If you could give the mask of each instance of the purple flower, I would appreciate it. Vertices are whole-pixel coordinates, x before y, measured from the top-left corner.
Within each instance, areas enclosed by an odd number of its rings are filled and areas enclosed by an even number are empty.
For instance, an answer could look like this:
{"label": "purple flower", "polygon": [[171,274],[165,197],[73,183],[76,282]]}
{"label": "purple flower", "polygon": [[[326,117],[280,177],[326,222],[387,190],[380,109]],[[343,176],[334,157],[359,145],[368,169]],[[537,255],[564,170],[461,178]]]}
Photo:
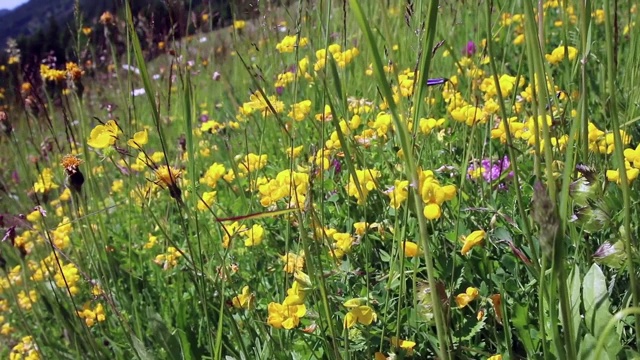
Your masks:
{"label": "purple flower", "polygon": [[466,46],[464,50],[463,48],[463,55],[470,57],[476,53],[477,49],[476,45],[473,41],[469,41]]}
{"label": "purple flower", "polygon": [[467,174],[467,178],[472,179],[471,174],[479,168],[482,168],[482,177],[487,183],[492,184],[496,181],[502,178],[504,180],[498,184],[495,184],[499,190],[506,190],[507,186],[505,181],[512,178],[514,176],[513,171],[510,170],[510,161],[506,155],[502,159],[494,160],[487,158],[481,160],[479,165],[472,163],[469,166]]}
{"label": "purple flower", "polygon": [[340,160],[337,158],[333,158],[332,161],[331,165],[334,169],[334,173],[337,174],[339,174],[341,171],[341,165],[342,167]]}
{"label": "purple flower", "polygon": [[282,86],[278,86],[277,88],[276,86],[276,91],[277,95],[282,95],[282,94],[284,91],[284,87]]}

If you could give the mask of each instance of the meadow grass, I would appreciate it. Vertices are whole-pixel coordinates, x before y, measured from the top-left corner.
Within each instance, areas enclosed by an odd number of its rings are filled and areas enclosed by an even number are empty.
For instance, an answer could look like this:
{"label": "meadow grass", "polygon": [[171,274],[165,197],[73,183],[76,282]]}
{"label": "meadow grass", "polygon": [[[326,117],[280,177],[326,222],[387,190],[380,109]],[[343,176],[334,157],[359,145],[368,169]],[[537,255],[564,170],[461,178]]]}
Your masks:
{"label": "meadow grass", "polygon": [[[635,180],[640,172],[640,70],[636,4],[629,2],[594,1],[444,2],[415,0],[381,6],[377,1],[322,1],[277,8],[260,1],[260,18],[235,21],[232,27],[205,33],[209,12],[193,12],[194,36],[141,46],[146,29],[126,7],[78,30],[76,47],[90,56],[83,64],[43,65],[38,80],[21,74],[16,49],[3,67],[2,160],[1,226],[7,231],[0,248],[0,356],[12,359],[64,358],[167,359],[605,359],[638,357],[638,188]],[[89,31],[101,33],[103,48],[86,40]],[[150,61],[152,50],[165,53]]]}

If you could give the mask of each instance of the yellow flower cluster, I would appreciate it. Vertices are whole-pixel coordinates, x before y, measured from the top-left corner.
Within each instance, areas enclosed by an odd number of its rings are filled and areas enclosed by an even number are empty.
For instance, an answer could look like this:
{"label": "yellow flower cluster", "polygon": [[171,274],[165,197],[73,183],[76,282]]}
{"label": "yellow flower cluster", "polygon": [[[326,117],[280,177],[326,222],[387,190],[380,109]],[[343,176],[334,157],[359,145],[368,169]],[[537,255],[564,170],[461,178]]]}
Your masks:
{"label": "yellow flower cluster", "polygon": [[290,289],[287,290],[287,295],[282,303],[271,302],[268,306],[268,316],[267,323],[274,328],[283,328],[289,330],[298,326],[301,317],[305,315],[307,311],[304,302],[307,292],[311,285],[310,277],[299,269],[295,274],[295,280]]}
{"label": "yellow flower cluster", "polygon": [[359,55],[359,51],[356,47],[343,51],[342,50],[340,44],[331,44],[325,49],[320,49],[315,52],[316,60],[314,65],[314,69],[316,72],[323,71],[326,65],[326,59],[330,56],[334,59],[336,63],[339,68],[343,68],[347,66],[355,57]]}
{"label": "yellow flower cluster", "polygon": [[345,328],[350,328],[359,323],[367,326],[376,321],[377,319],[377,315],[371,307],[367,305],[362,305],[362,300],[358,298],[354,298],[346,301],[343,305],[349,310],[344,319],[343,324]]}
{"label": "yellow flower cluster", "polygon": [[265,98],[260,91],[255,91],[250,97],[249,101],[245,103],[239,108],[237,118],[240,121],[244,121],[245,118],[255,112],[260,112],[264,118],[265,117],[273,113],[272,106],[276,113],[281,113],[284,109],[284,103],[276,98],[274,95],[268,96]]}
{"label": "yellow flower cluster", "polygon": [[174,247],[169,245],[165,253],[157,255],[154,260],[155,263],[162,266],[163,270],[173,269],[177,264],[179,259],[183,255]]}
{"label": "yellow flower cluster", "polygon": [[72,296],[79,294],[78,282],[80,281],[80,277],[79,272],[75,265],[71,263],[60,266],[62,269],[61,273],[59,270],[54,274],[54,280],[56,284],[59,288],[67,288],[69,292]]}
{"label": "yellow flower cluster", "polygon": [[46,193],[53,189],[57,189],[59,186],[53,182],[53,172],[51,168],[44,168],[38,176],[38,181],[34,185],[34,191],[37,193]]}
{"label": "yellow flower cluster", "polygon": [[305,47],[309,41],[307,37],[298,38],[298,36],[294,35],[287,35],[276,45],[276,49],[281,53],[289,53],[294,52],[295,47]]}
{"label": "yellow flower cluster", "polygon": [[304,251],[299,251],[301,253],[297,254],[290,252],[280,257],[285,264],[283,270],[288,273],[292,274],[296,271],[303,271],[305,263],[305,256]]}
{"label": "yellow flower cluster", "polygon": [[241,293],[232,298],[232,304],[235,308],[240,309],[252,309],[255,305],[255,294],[251,293],[249,286],[244,286]]}
{"label": "yellow flower cluster", "polygon": [[260,203],[265,207],[270,207],[280,200],[289,197],[288,207],[304,208],[306,198],[309,184],[309,175],[305,173],[293,171],[286,169],[277,174],[275,178],[268,181],[264,178],[258,179],[258,189],[260,197]]}
{"label": "yellow flower cluster", "polygon": [[252,154],[254,153],[250,153],[246,155],[238,165],[239,176],[243,177],[250,173],[257,171],[263,168],[267,163],[268,156],[264,154],[260,155]]}
{"label": "yellow flower cluster", "polygon": [[423,214],[427,219],[432,220],[439,219],[442,213],[441,207],[444,202],[452,200],[455,196],[457,191],[455,185],[449,185],[441,186],[431,170],[428,170],[419,172],[419,192],[425,205],[423,210]]}
{"label": "yellow flower cluster", "polygon": [[377,189],[377,180],[381,175],[380,170],[370,169],[366,169],[362,170],[356,170],[356,175],[357,181],[359,185],[359,190],[352,176],[350,176],[349,181],[347,188],[348,195],[356,197],[358,205],[363,205],[370,191]]}
{"label": "yellow flower cluster", "polygon": [[[635,148],[637,149],[628,148],[624,150],[625,166],[625,170],[628,184],[636,179],[640,174],[640,144]],[[609,181],[614,182],[617,184],[621,184],[621,180],[620,176],[619,169],[614,170],[606,170],[606,176]]]}
{"label": "yellow flower cluster", "polygon": [[77,315],[81,318],[85,320],[85,324],[89,327],[93,327],[96,323],[101,322],[105,322],[106,318],[103,305],[99,302],[92,310],[90,302],[86,302],[83,306],[82,310],[78,310]]}
{"label": "yellow flower cluster", "polygon": [[40,353],[38,348],[36,344],[31,336],[25,336],[12,348],[8,358],[11,360],[40,360]]}

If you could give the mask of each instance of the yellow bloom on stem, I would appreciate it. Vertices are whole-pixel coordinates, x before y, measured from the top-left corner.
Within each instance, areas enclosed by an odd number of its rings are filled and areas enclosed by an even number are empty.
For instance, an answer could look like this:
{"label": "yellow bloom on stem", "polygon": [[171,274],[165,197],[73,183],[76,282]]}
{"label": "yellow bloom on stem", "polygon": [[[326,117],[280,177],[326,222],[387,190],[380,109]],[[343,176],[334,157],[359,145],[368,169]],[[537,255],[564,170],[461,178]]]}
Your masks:
{"label": "yellow bloom on stem", "polygon": [[44,168],[38,176],[38,181],[34,185],[34,191],[37,193],[45,193],[50,190],[58,188],[59,186],[53,182],[53,172],[51,168]]}
{"label": "yellow bloom on stem", "polygon": [[391,339],[391,343],[393,347],[404,349],[408,355],[414,354],[413,353],[413,348],[415,347],[416,343],[412,341],[399,339],[397,337],[393,336]]}
{"label": "yellow bloom on stem", "polygon": [[365,325],[369,325],[377,320],[377,315],[372,308],[366,305],[361,305],[361,300],[356,298],[357,299],[351,299],[342,304],[350,310],[345,316],[343,324],[345,328],[350,328],[359,323]]}
{"label": "yellow bloom on stem", "polygon": [[458,308],[462,308],[466,307],[469,303],[473,301],[477,298],[479,294],[479,290],[477,288],[473,287],[468,287],[465,292],[465,293],[458,294],[455,299],[456,302],[458,306]]}
{"label": "yellow bloom on stem", "polygon": [[[640,174],[640,169],[635,168],[631,167],[630,163],[627,161],[625,161],[625,165],[626,171],[627,181],[629,184],[635,180]],[[607,170],[606,173],[607,180],[611,182],[615,182],[617,185],[621,184],[621,179],[620,174],[618,169],[614,170]]]}
{"label": "yellow bloom on stem", "polygon": [[636,148],[636,149],[629,148],[624,150],[624,154],[625,160],[632,164],[634,168],[640,169],[640,143]]}
{"label": "yellow bloom on stem", "polygon": [[100,124],[98,125],[91,131],[90,136],[87,142],[88,145],[94,148],[99,149],[105,148],[114,144],[118,136],[121,132],[117,124],[114,120],[108,120],[104,125]]}
{"label": "yellow bloom on stem", "polygon": [[128,140],[127,143],[130,146],[137,149],[140,149],[142,145],[144,145],[148,143],[148,132],[145,128],[145,130],[138,132],[134,134],[133,138]]}
{"label": "yellow bloom on stem", "polygon": [[291,105],[291,109],[288,116],[294,120],[299,122],[305,119],[310,112],[312,103],[310,100],[304,100],[295,104]]}
{"label": "yellow bloom on stem", "polygon": [[183,255],[174,247],[170,245],[167,249],[166,253],[157,255],[153,262],[163,267],[163,270],[167,270],[172,268],[176,266],[178,259]]}
{"label": "yellow bloom on stem", "polygon": [[466,255],[472,248],[476,246],[481,245],[484,240],[486,234],[484,230],[477,230],[466,236],[461,236],[461,240],[464,244],[461,250],[461,255]]}
{"label": "yellow bloom on stem", "polygon": [[156,178],[155,184],[164,188],[168,188],[171,196],[172,197],[177,200],[180,199],[181,191],[177,184],[177,180],[181,177],[182,171],[176,168],[167,165],[163,165],[154,170]]}
{"label": "yellow bloom on stem", "polygon": [[223,224],[223,233],[224,231],[223,240],[223,246],[226,250],[230,245],[231,238],[235,236],[237,234],[245,232],[248,229],[243,225],[242,225],[236,221],[230,224]]}
{"label": "yellow bloom on stem", "polygon": [[236,296],[232,299],[232,303],[235,308],[240,309],[252,309],[255,305],[255,295],[250,292],[249,286],[244,286],[241,293]]}
{"label": "yellow bloom on stem", "polygon": [[[557,64],[561,62],[565,59],[565,46],[561,45],[553,50],[551,54],[546,54],[545,57],[547,61],[551,64]],[[578,51],[575,47],[567,46],[566,49],[566,57],[569,61],[573,61],[577,57]]]}
{"label": "yellow bloom on stem", "polygon": [[267,323],[274,328],[283,328],[289,330],[299,326],[299,319],[306,314],[306,307],[304,304],[300,305],[283,305],[272,301],[268,306],[268,316]]}
{"label": "yellow bloom on stem", "polygon": [[205,211],[209,209],[212,206],[216,196],[217,192],[215,191],[212,191],[208,192],[204,192],[202,196],[202,199],[198,202],[197,207],[197,209],[201,211]]}
{"label": "yellow bloom on stem", "polygon": [[235,20],[233,23],[233,28],[236,30],[241,30],[245,28],[246,24],[247,23],[243,20]]}
{"label": "yellow bloom on stem", "polygon": [[304,37],[298,39],[298,36],[294,35],[288,35],[283,38],[280,43],[276,44],[276,49],[281,53],[289,53],[294,52],[295,46],[301,47],[305,47],[308,43],[308,38]]}
{"label": "yellow bloom on stem", "polygon": [[356,197],[359,205],[363,205],[365,202],[369,192],[377,188],[376,181],[381,175],[380,171],[373,169],[366,169],[362,170],[356,170],[356,175],[362,194],[360,194],[352,176],[350,176],[348,185],[347,186],[348,195]]}
{"label": "yellow bloom on stem", "polygon": [[304,268],[304,258],[305,256],[304,251],[300,251],[299,255],[291,252],[280,257],[283,262],[285,262],[284,271],[291,274],[297,270],[302,271]]}
{"label": "yellow bloom on stem", "polygon": [[365,222],[357,222],[353,224],[353,225],[356,235],[361,236],[365,234],[365,233],[369,227],[369,223]]}
{"label": "yellow bloom on stem", "polygon": [[401,247],[403,248],[405,256],[408,257],[415,257],[421,255],[422,252],[420,251],[419,246],[417,243],[409,241],[402,241],[401,243]]}
{"label": "yellow bloom on stem", "polygon": [[264,228],[258,224],[254,224],[250,229],[243,232],[242,234],[245,238],[244,243],[246,247],[255,246],[261,244],[264,237]]}
{"label": "yellow bloom on stem", "polygon": [[306,294],[305,290],[301,288],[300,282],[295,281],[290,289],[287,290],[287,296],[284,300],[282,304],[286,306],[297,305],[302,305],[304,302]]}
{"label": "yellow bloom on stem", "polygon": [[391,202],[390,205],[392,208],[397,209],[403,204],[408,197],[408,191],[409,181],[405,180],[395,180],[394,186],[385,192],[389,197]]}

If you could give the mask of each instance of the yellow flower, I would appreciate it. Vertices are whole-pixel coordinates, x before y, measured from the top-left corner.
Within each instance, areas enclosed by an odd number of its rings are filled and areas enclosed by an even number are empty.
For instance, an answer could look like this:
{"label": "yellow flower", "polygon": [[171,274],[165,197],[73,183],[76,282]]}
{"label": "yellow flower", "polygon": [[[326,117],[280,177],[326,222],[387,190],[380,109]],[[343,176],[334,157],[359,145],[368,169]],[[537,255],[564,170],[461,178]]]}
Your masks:
{"label": "yellow flower", "polygon": [[98,125],[91,131],[90,136],[87,142],[88,145],[94,148],[99,149],[105,148],[114,144],[120,132],[120,130],[117,124],[114,120],[109,120],[104,125],[100,124]]}
{"label": "yellow flower", "polygon": [[[549,63],[554,65],[559,63],[565,59],[565,46],[561,45],[554,49],[551,54],[546,54],[545,57]],[[571,46],[566,46],[566,57],[570,61],[574,61],[577,56],[578,52],[576,48]]]}
{"label": "yellow flower", "polygon": [[391,202],[390,205],[392,208],[397,209],[403,204],[408,197],[408,190],[409,182],[405,180],[395,180],[393,187],[385,192],[389,197]]}
{"label": "yellow flower", "polygon": [[216,187],[218,180],[224,176],[226,172],[224,165],[217,163],[213,163],[207,170],[203,176],[200,180],[200,184],[205,184],[212,188]]}
{"label": "yellow flower", "polygon": [[283,305],[272,301],[268,306],[268,316],[267,323],[274,328],[283,328],[289,330],[298,326],[300,317],[303,317],[306,313],[306,308],[304,304],[300,305]]}
{"label": "yellow flower", "polygon": [[162,165],[154,171],[156,178],[155,184],[159,186],[168,188],[172,197],[179,200],[181,192],[177,184],[177,180],[181,177],[182,173],[181,170],[166,165]]}
{"label": "yellow flower", "polygon": [[308,38],[304,37],[298,39],[297,35],[288,35],[283,38],[281,42],[276,45],[276,49],[281,53],[289,53],[294,52],[294,48],[297,46],[302,48],[308,44]]}
{"label": "yellow flower", "polygon": [[486,234],[484,230],[477,230],[466,236],[461,236],[461,240],[464,244],[461,250],[461,255],[466,255],[472,248],[476,246],[481,245],[484,240]]}
{"label": "yellow flower", "polygon": [[391,342],[392,346],[405,350],[408,355],[414,354],[413,353],[413,348],[415,347],[416,343],[412,341],[399,339],[394,336],[391,338]]}
{"label": "yellow flower", "polygon": [[631,148],[625,149],[624,152],[625,160],[632,164],[634,168],[640,169],[640,143],[636,148],[635,150]]}
{"label": "yellow flower", "polygon": [[236,296],[232,299],[232,303],[235,308],[241,309],[249,309],[255,307],[255,296],[252,292],[251,294],[249,286],[244,286],[241,293]]}
{"label": "yellow flower", "polygon": [[[627,161],[625,161],[625,165],[626,171],[627,181],[629,184],[637,178],[640,173],[640,169],[635,168],[631,167],[630,163]],[[606,173],[607,181],[614,182],[619,185],[621,182],[620,174],[618,169],[614,170],[607,170]]]}
{"label": "yellow flower", "polygon": [[351,299],[342,304],[351,310],[345,315],[344,322],[344,327],[349,328],[353,327],[357,323],[365,325],[369,325],[377,320],[377,314],[373,310],[373,309],[366,305],[360,305],[361,303],[360,299]]}
{"label": "yellow flower", "polygon": [[217,193],[216,191],[211,191],[209,192],[204,192],[202,196],[202,199],[198,202],[197,207],[197,209],[201,211],[205,211],[209,209],[212,205],[215,199],[215,197]]}
{"label": "yellow flower", "polygon": [[163,267],[163,270],[167,270],[172,268],[176,266],[178,259],[183,255],[174,247],[170,245],[167,249],[166,253],[157,255],[153,262]]}
{"label": "yellow flower", "polygon": [[468,287],[465,293],[458,294],[455,299],[456,302],[458,306],[458,308],[463,308],[467,306],[467,305],[478,297],[479,292],[477,288],[472,287]]}
{"label": "yellow flower", "polygon": [[408,257],[414,257],[418,256],[422,253],[419,248],[419,246],[417,243],[409,241],[402,241],[401,243],[401,247],[403,248],[405,256]]}
{"label": "yellow flower", "polygon": [[252,153],[248,153],[250,154],[246,155],[238,166],[239,168],[240,175],[244,176],[249,173],[262,169],[267,163],[268,156],[265,154],[261,155],[257,155]]}
{"label": "yellow flower", "polygon": [[249,247],[258,245],[262,242],[264,235],[264,229],[261,225],[255,224],[248,230],[243,232],[242,235],[246,237],[244,243],[246,247]]}
{"label": "yellow flower", "polygon": [[294,273],[296,270],[303,271],[305,262],[304,258],[305,256],[304,251],[301,251],[298,255],[294,253],[290,252],[287,254],[281,256],[281,260],[286,263],[283,270],[288,273]]}
{"label": "yellow flower", "polygon": [[145,128],[145,130],[138,132],[135,133],[132,139],[129,139],[127,143],[130,146],[137,149],[140,149],[142,145],[144,145],[148,143],[148,132]]}
{"label": "yellow flower", "polygon": [[243,20],[235,20],[233,23],[233,28],[236,30],[241,30],[245,28],[246,24],[247,23]]}
{"label": "yellow flower", "polygon": [[363,205],[365,202],[369,192],[377,188],[376,181],[381,175],[380,171],[373,169],[365,169],[363,170],[356,170],[356,175],[362,194],[358,191],[358,188],[355,184],[354,180],[352,176],[350,176],[348,185],[347,186],[348,195],[356,197],[359,205]]}
{"label": "yellow flower", "polygon": [[223,238],[223,246],[224,248],[228,248],[231,244],[230,242],[232,237],[247,230],[247,228],[236,221],[230,224],[223,224],[223,229],[224,233]]}
{"label": "yellow flower", "polygon": [[295,104],[291,105],[291,111],[287,115],[294,120],[299,122],[305,119],[310,112],[312,103],[310,100],[304,100]]}
{"label": "yellow flower", "polygon": [[53,182],[53,172],[51,168],[44,168],[38,176],[38,181],[34,185],[34,191],[37,193],[45,193],[52,189],[57,189],[59,186]]}
{"label": "yellow flower", "polygon": [[364,235],[367,230],[369,226],[370,225],[366,222],[357,222],[353,224],[354,230],[355,228],[355,233],[360,236]]}
{"label": "yellow flower", "polygon": [[143,249],[149,249],[153,247],[157,242],[158,237],[151,234],[148,234],[148,240],[143,247],[145,248]]}
{"label": "yellow flower", "polygon": [[496,354],[498,355],[494,355],[488,358],[487,360],[502,360],[502,355],[500,354]]}
{"label": "yellow flower", "polygon": [[[302,305],[304,302],[306,294],[305,290],[301,288],[301,282],[295,281],[290,289],[287,290],[287,296],[283,302],[282,305],[288,306],[293,305]],[[296,273],[303,273],[300,271],[296,271]]]}
{"label": "yellow flower", "polygon": [[103,305],[100,303],[97,304],[95,308],[92,309],[89,302],[88,302],[83,305],[82,310],[78,310],[77,313],[79,317],[84,319],[87,326],[92,327],[98,322],[105,322],[106,318]]}
{"label": "yellow flower", "polygon": [[38,297],[36,291],[34,290],[30,290],[28,294],[23,290],[18,293],[17,298],[18,296],[18,303],[19,307],[23,310],[28,311],[32,309],[32,305],[36,302]]}

